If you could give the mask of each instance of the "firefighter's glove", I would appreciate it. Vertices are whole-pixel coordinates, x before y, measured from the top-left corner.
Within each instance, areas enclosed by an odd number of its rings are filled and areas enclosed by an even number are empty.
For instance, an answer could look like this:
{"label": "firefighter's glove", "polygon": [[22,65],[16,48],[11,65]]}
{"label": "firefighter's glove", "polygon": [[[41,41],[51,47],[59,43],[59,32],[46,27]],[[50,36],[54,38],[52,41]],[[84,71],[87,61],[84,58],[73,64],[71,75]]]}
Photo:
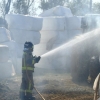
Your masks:
{"label": "firefighter's glove", "polygon": [[35,58],[35,62],[38,63],[40,61],[41,57],[39,56]]}

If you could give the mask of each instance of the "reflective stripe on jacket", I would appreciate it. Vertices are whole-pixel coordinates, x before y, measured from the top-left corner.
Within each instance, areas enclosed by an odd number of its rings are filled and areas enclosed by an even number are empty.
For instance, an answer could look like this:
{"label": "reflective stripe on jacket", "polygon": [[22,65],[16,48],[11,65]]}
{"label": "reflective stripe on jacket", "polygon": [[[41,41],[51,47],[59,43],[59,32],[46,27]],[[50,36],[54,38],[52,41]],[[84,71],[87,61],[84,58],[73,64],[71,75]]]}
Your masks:
{"label": "reflective stripe on jacket", "polygon": [[35,61],[32,54],[26,53],[23,54],[22,63],[22,71],[28,70],[26,71],[30,70],[28,71],[34,71],[34,67]]}

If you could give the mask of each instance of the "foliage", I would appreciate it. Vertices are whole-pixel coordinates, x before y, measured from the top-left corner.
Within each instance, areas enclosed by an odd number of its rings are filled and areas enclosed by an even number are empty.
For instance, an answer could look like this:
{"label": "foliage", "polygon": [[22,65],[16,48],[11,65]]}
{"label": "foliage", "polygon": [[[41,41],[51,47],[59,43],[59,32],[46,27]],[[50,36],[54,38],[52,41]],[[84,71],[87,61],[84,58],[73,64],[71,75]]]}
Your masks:
{"label": "foliage", "polygon": [[72,1],[66,0],[41,0],[40,7],[42,9],[44,10],[42,11],[47,10],[58,5],[63,6],[65,6],[71,9],[72,13],[75,15],[86,15],[84,14],[89,13],[90,9],[89,3],[90,5],[89,0],[70,0]]}
{"label": "foliage", "polygon": [[27,15],[25,14],[29,14],[29,9],[32,5],[34,1],[35,0],[17,0],[13,3],[14,13],[22,14]]}
{"label": "foliage", "polygon": [[0,9],[1,17],[5,18],[5,15],[9,13],[10,8],[11,4],[11,0],[6,1],[8,0],[5,0],[1,1],[0,5]]}
{"label": "foliage", "polygon": [[42,11],[47,10],[53,7],[60,5],[60,6],[64,6],[64,5],[66,1],[67,0],[41,0],[40,7],[42,9],[44,10]]}
{"label": "foliage", "polygon": [[68,3],[67,2],[67,7],[69,7],[74,15],[84,15],[89,12],[89,9],[90,11],[88,4],[90,4],[86,1],[88,0],[74,0],[72,1]]}
{"label": "foliage", "polygon": [[94,3],[93,6],[93,12],[96,13],[100,13],[100,3]]}
{"label": "foliage", "polygon": [[41,0],[40,8],[44,10],[42,11],[47,10],[49,9],[49,2],[45,1],[46,0]]}

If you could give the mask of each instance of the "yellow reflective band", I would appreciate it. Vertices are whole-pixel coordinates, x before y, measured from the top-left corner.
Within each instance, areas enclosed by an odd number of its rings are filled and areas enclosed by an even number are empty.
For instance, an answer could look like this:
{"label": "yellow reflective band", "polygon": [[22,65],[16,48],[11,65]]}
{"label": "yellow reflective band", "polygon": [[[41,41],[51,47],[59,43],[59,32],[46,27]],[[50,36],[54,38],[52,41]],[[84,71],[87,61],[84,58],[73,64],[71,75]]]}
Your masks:
{"label": "yellow reflective band", "polygon": [[25,56],[24,58],[24,67],[25,65]]}
{"label": "yellow reflective band", "polygon": [[32,93],[32,90],[26,90],[20,89],[20,92],[27,92]]}
{"label": "yellow reflective band", "polygon": [[32,90],[24,90],[27,92],[32,93]]}
{"label": "yellow reflective band", "polygon": [[33,70],[31,71],[35,70],[31,67],[22,67],[22,70]]}
{"label": "yellow reflective band", "polygon": [[33,60],[32,63],[33,64],[36,62]]}
{"label": "yellow reflective band", "polygon": [[21,89],[20,90],[21,92],[25,92],[25,90]]}

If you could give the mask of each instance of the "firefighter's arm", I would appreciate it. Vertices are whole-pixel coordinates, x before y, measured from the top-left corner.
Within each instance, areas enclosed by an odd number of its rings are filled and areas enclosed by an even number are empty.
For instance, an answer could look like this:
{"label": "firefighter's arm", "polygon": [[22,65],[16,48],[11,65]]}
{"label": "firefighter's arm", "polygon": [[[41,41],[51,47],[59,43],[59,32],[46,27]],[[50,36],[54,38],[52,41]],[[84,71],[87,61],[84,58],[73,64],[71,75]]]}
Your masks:
{"label": "firefighter's arm", "polygon": [[37,56],[34,56],[32,62],[34,64],[39,62],[41,58],[40,56],[36,57]]}

